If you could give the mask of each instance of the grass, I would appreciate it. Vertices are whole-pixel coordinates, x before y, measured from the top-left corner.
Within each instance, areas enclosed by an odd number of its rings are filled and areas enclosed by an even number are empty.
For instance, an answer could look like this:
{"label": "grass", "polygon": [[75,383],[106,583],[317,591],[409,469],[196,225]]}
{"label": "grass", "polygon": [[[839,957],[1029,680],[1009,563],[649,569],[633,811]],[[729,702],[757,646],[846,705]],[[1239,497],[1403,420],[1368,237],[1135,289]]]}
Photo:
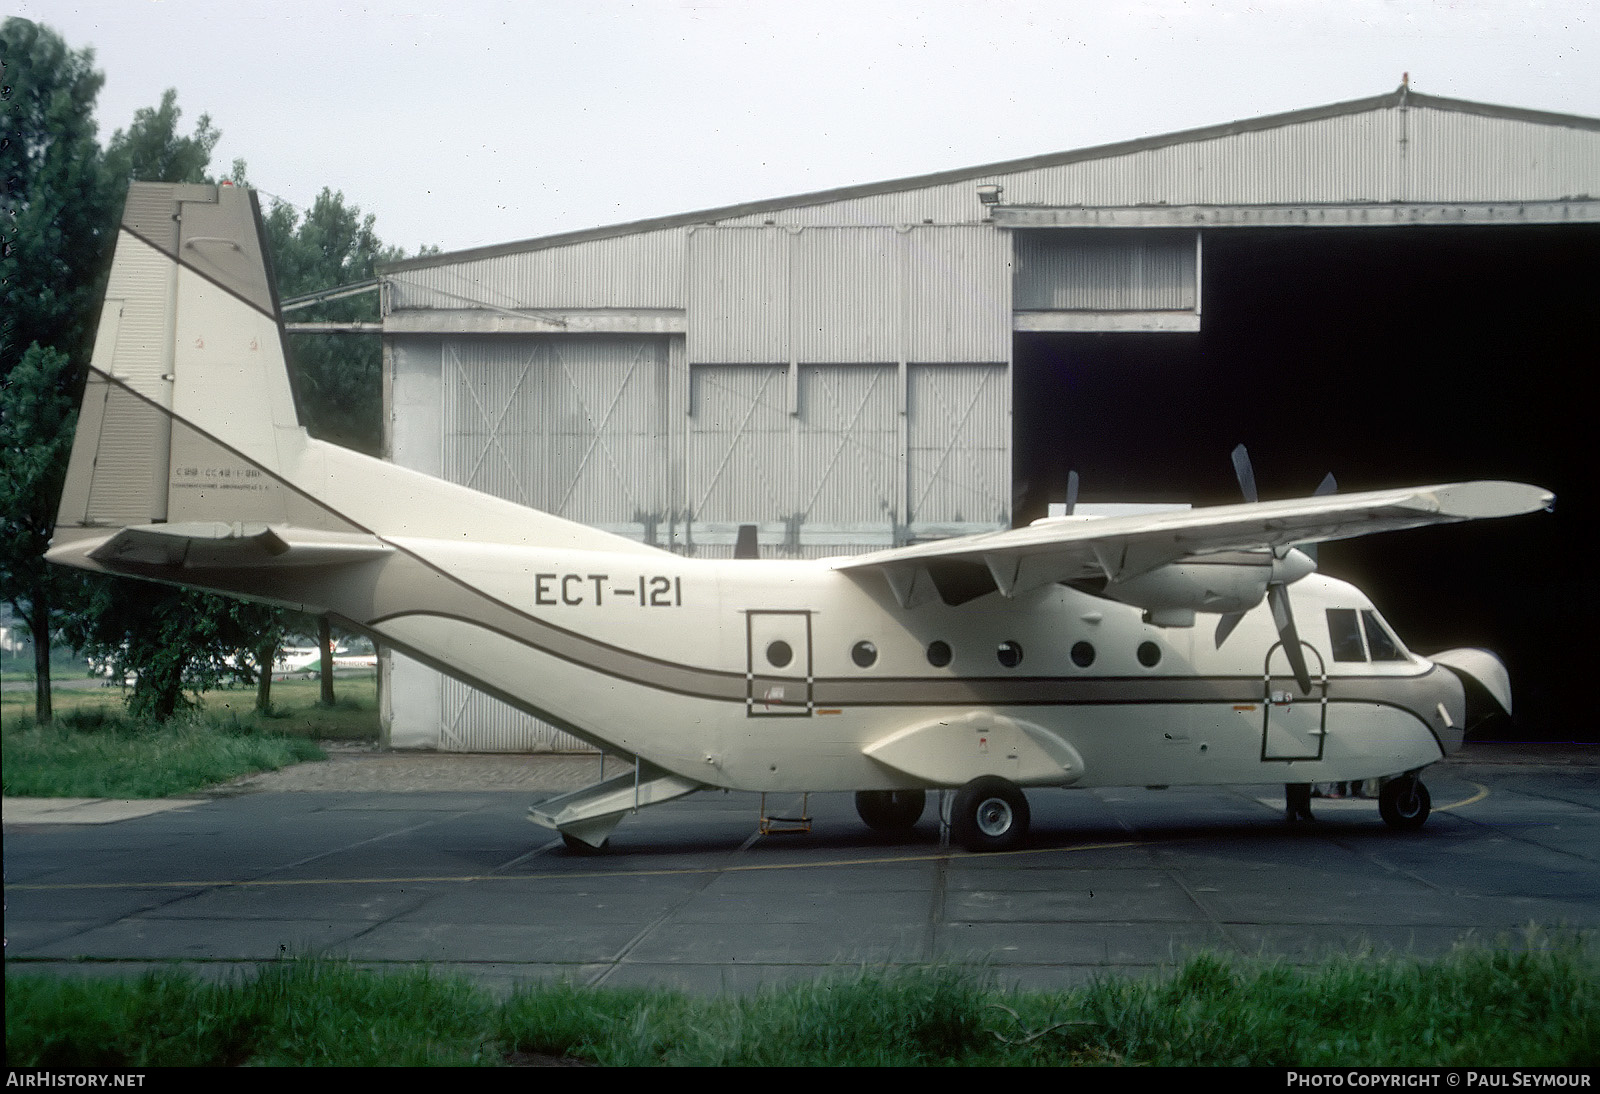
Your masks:
{"label": "grass", "polygon": [[6,796],[150,798],[193,792],[243,775],[324,757],[317,740],[375,740],[378,733],[375,674],[339,678],[336,692],[342,696],[332,708],[320,707],[318,681],[290,680],[273,684],[274,711],[264,716],[254,712],[254,689],[225,689],[206,694],[201,713],[160,726],[135,722],[125,714],[119,688],[55,689],[57,717],[49,727],[33,724],[31,693],[7,692],[0,707],[4,728],[0,776]]}
{"label": "grass", "polygon": [[1463,946],[1437,961],[1360,954],[1308,968],[1199,955],[1165,979],[1104,978],[1080,989],[1057,992],[1004,992],[972,972],[943,967],[857,974],[744,996],[701,997],[665,990],[590,990],[559,983],[521,989],[501,1001],[464,978],[419,969],[377,974],[334,960],[291,960],[267,966],[256,978],[218,985],[175,971],[134,980],[70,979],[9,973],[6,982],[6,1046],[9,1066],[94,1068],[234,1064],[405,1064],[490,1065],[555,1057],[606,1065],[790,1066],[1079,1065],[1202,1066],[1594,1066],[1600,1058],[1600,968],[1584,938],[1532,933],[1520,945]]}

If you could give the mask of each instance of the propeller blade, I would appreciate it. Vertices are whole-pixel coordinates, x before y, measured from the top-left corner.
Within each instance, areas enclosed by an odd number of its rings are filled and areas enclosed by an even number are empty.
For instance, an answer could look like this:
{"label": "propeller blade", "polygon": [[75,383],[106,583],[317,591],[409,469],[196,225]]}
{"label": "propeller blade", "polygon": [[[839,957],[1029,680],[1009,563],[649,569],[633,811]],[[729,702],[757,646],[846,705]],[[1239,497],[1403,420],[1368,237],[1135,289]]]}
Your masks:
{"label": "propeller blade", "polygon": [[1065,515],[1071,516],[1074,512],[1079,492],[1079,475],[1075,470],[1071,470],[1068,477],[1065,510]]}
{"label": "propeller blade", "polygon": [[1259,501],[1253,470],[1246,446],[1241,443],[1232,451],[1232,460],[1241,491],[1246,501],[1252,503]]}
{"label": "propeller blade", "polygon": [[1277,583],[1268,586],[1267,595],[1275,623],[1278,629],[1285,653],[1302,694],[1308,695],[1312,692],[1309,671],[1295,626],[1291,610],[1287,586]]}
{"label": "propeller blade", "polygon": [[1242,612],[1224,614],[1219,618],[1215,633],[1215,645],[1219,650],[1223,644],[1247,613]]}
{"label": "propeller blade", "polygon": [[[1333,473],[1329,472],[1325,476],[1314,492],[1313,496],[1328,496],[1337,493],[1337,483]],[[1319,562],[1318,544],[1314,543],[1308,543],[1298,546],[1314,563]]]}

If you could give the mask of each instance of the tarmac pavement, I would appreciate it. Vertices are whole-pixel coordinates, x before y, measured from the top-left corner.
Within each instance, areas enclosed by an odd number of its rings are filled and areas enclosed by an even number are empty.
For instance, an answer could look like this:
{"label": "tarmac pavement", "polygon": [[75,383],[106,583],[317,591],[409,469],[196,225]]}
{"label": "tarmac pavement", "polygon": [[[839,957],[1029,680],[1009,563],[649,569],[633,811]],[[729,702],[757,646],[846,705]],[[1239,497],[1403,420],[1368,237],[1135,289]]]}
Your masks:
{"label": "tarmac pavement", "polygon": [[761,835],[759,795],[705,792],[628,817],[605,855],[578,856],[525,818],[529,804],[598,778],[599,758],[386,753],[346,748],[325,761],[249,778],[202,797],[133,803],[5,800],[6,971],[115,976],[174,965],[225,978],[289,954],[331,954],[378,967],[418,963],[465,971],[497,989],[549,977],[603,985],[665,984],[698,991],[741,990],[871,966],[949,962],[976,965],[1005,984],[1065,987],[1108,972],[1160,974],[1199,948],[1309,962],[1334,952],[1440,954],[1461,940],[1516,939],[1524,928],[1594,929],[1600,918],[1600,747],[1477,745],[1426,774],[1436,813],[1419,833],[1390,831],[1370,800],[1315,800],[1315,824],[1286,826],[1280,787],[1030,791],[1034,820],[1030,845],[1012,854],[974,855],[950,848],[933,806],[910,838],[889,842],[863,828],[848,794],[768,799],[769,813],[810,813],[809,834]]}

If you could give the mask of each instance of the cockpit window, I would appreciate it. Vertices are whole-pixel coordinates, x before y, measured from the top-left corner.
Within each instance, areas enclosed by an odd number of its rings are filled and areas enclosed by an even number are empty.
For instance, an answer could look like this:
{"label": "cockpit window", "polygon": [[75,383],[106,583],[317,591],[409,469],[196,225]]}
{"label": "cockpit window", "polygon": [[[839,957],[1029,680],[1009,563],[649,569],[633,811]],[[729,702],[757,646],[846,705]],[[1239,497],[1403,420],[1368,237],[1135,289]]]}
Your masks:
{"label": "cockpit window", "polygon": [[1352,609],[1330,609],[1326,612],[1334,661],[1355,662],[1364,662],[1366,658],[1356,611]]}
{"label": "cockpit window", "polygon": [[1362,612],[1363,624],[1372,661],[1407,661],[1407,656],[1374,611],[1367,610]]}

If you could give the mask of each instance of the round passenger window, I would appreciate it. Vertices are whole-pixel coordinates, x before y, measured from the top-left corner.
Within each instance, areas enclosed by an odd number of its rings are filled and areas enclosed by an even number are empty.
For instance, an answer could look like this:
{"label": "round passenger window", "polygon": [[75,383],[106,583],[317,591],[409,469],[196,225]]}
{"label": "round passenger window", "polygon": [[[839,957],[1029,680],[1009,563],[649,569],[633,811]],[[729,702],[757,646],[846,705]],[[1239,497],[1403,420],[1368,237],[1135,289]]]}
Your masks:
{"label": "round passenger window", "polygon": [[852,647],[851,656],[854,663],[861,668],[867,668],[873,665],[877,659],[878,653],[875,646],[872,642],[863,640],[858,642]]}
{"label": "round passenger window", "polygon": [[779,668],[787,666],[793,658],[793,652],[789,644],[782,640],[776,640],[769,644],[766,650],[766,658],[772,666]]}
{"label": "round passenger window", "polygon": [[1147,641],[1140,644],[1137,650],[1137,656],[1140,663],[1146,667],[1154,667],[1160,662],[1162,654],[1159,646],[1155,642]]}
{"label": "round passenger window", "polygon": [[935,640],[928,645],[926,652],[928,662],[935,667],[945,667],[952,661],[952,650],[948,643],[941,640]]}
{"label": "round passenger window", "polygon": [[1073,645],[1070,651],[1070,657],[1074,664],[1081,668],[1086,668],[1092,665],[1096,656],[1096,652],[1092,644],[1086,641],[1079,641]]}
{"label": "round passenger window", "polygon": [[1011,668],[1016,667],[1023,659],[1023,650],[1019,643],[1009,640],[1000,644],[997,650],[997,658],[1004,667]]}

